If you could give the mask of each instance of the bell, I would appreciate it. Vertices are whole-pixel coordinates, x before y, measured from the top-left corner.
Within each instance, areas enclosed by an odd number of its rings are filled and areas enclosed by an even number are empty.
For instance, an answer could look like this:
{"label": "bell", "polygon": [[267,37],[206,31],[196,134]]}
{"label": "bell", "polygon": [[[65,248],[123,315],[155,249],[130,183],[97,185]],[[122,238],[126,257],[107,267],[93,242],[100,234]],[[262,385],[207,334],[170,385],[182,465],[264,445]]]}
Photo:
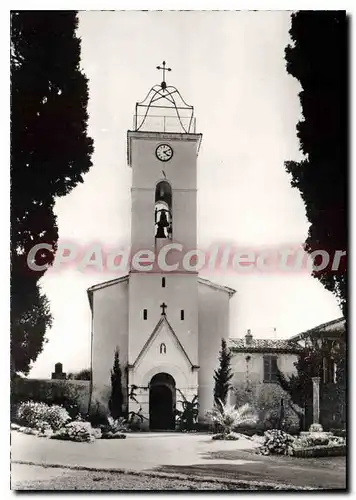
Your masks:
{"label": "bell", "polygon": [[158,225],[163,228],[166,227],[170,226],[169,225],[166,214],[166,211],[162,211],[161,214],[160,220]]}

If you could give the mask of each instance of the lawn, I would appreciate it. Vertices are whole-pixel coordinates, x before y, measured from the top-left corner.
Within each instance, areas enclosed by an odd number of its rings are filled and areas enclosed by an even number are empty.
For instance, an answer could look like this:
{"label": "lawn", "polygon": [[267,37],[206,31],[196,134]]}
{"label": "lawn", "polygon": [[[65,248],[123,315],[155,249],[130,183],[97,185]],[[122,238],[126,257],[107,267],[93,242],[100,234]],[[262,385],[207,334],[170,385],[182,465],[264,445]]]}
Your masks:
{"label": "lawn", "polygon": [[[12,467],[12,474],[17,479],[13,479],[11,486],[12,490],[20,491],[27,490],[59,490],[63,491],[74,490],[99,490],[104,491],[113,490],[118,491],[122,490],[143,491],[153,490],[157,491],[166,490],[174,491],[185,490],[200,490],[223,491],[232,490],[236,491],[241,490],[246,490],[235,483],[223,482],[216,480],[191,480],[187,477],[177,478],[158,477],[143,474],[99,472],[95,471],[83,471],[66,469],[14,464]],[[263,485],[259,486],[251,486],[248,490],[258,490],[265,489]]]}

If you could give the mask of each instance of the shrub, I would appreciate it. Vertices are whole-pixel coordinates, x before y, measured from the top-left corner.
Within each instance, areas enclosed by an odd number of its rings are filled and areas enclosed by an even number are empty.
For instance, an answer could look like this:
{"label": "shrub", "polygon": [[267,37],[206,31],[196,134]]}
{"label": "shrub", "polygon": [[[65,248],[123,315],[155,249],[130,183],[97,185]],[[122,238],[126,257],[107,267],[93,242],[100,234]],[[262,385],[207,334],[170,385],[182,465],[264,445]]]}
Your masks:
{"label": "shrub", "polygon": [[115,433],[108,432],[108,433],[102,435],[102,439],[126,439],[126,434],[120,433],[119,432]]}
{"label": "shrub", "polygon": [[178,431],[189,432],[196,431],[197,425],[197,421],[199,410],[199,406],[198,395],[195,395],[191,401],[188,400],[183,393],[183,392],[178,389],[179,392],[183,400],[177,402],[181,404],[182,410],[177,409],[175,413],[176,413],[176,423]]}
{"label": "shrub", "polygon": [[294,440],[292,436],[281,430],[273,429],[274,430],[269,430],[264,433],[265,440],[263,445],[259,450],[261,454],[266,455],[274,454],[285,455],[290,454],[290,449]]}
{"label": "shrub", "polygon": [[51,406],[44,403],[37,403],[32,401],[28,401],[20,404],[17,411],[17,419],[22,425],[33,428],[38,428],[39,425],[43,426],[45,423],[49,425],[52,430],[57,430],[64,426],[70,419],[68,412],[64,408],[55,405]]}
{"label": "shrub", "polygon": [[71,419],[76,419],[80,414],[80,408],[78,403],[74,400],[73,400],[71,396],[61,395],[63,396],[54,397],[52,403],[53,404],[57,406],[60,406],[66,409]]}
{"label": "shrub", "polygon": [[38,430],[42,433],[44,433],[48,431],[52,430],[51,426],[48,422],[44,420],[41,420],[37,422],[35,427],[36,427],[37,431]]}
{"label": "shrub", "polygon": [[142,413],[142,409],[141,406],[137,412],[131,410],[128,414],[128,425],[129,429],[133,431],[140,431],[145,417],[144,417]]}
{"label": "shrub", "polygon": [[[301,421],[303,417],[303,410],[296,405],[292,403],[291,398],[278,384],[264,384],[260,389],[255,403],[258,410],[258,416],[259,420],[264,426],[264,430],[280,429],[288,433],[298,433],[301,429]],[[283,411],[282,408],[282,399],[283,401]]]}
{"label": "shrub", "polygon": [[127,432],[128,428],[128,424],[127,423],[123,417],[121,417],[117,419],[116,420],[111,417],[108,417],[107,422],[106,424],[101,426],[102,436],[103,439],[110,439],[116,437],[119,433],[121,436],[123,432]]}
{"label": "shrub", "polygon": [[219,400],[211,412],[207,412],[207,416],[216,424],[221,428],[223,434],[230,434],[232,430],[237,428],[240,426],[254,425],[257,421],[257,415],[252,411],[250,407],[247,403],[238,408],[236,408],[230,405],[224,404]]}
{"label": "shrub", "polygon": [[58,430],[70,420],[70,416],[65,408],[55,405],[51,406],[48,406],[45,415],[44,421],[48,422],[53,430]]}
{"label": "shrub", "polygon": [[101,427],[107,424],[108,420],[108,412],[106,408],[98,402],[95,402],[97,403],[91,405],[90,411],[88,417],[87,417],[89,422],[90,422],[93,427]]}
{"label": "shrub", "polygon": [[62,428],[52,435],[52,439],[67,440],[78,442],[91,442],[95,441],[95,436],[99,434],[94,430],[89,422],[78,421],[74,421],[67,424]]}
{"label": "shrub", "polygon": [[233,432],[232,432],[228,434],[220,433],[212,436],[213,441],[214,440],[234,440],[234,441],[239,439],[239,435]]}

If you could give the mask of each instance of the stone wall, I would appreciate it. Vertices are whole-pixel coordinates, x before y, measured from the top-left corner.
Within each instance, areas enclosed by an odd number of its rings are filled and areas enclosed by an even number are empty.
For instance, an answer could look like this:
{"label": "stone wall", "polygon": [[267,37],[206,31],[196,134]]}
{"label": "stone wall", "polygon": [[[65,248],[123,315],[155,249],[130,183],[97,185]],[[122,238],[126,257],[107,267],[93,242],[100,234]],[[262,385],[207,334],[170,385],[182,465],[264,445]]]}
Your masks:
{"label": "stone wall", "polygon": [[64,400],[71,401],[76,405],[81,413],[86,414],[89,408],[90,388],[90,381],[78,380],[62,380],[44,379],[18,378],[11,382],[11,401],[13,405],[23,401],[31,400],[43,402],[50,404],[57,404]]}

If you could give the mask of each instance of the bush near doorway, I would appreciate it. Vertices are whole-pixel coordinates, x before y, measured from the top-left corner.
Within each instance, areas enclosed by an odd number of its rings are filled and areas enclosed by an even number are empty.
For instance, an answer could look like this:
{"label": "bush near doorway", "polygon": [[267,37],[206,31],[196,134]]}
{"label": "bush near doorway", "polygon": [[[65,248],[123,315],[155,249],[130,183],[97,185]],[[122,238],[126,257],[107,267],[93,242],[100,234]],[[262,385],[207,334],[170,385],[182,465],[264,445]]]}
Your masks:
{"label": "bush near doorway", "polygon": [[177,430],[184,432],[195,432],[197,429],[197,421],[199,410],[198,394],[197,396],[196,394],[190,402],[181,391],[177,389],[181,396],[183,400],[178,401],[182,406],[182,410],[176,410],[176,420]]}

